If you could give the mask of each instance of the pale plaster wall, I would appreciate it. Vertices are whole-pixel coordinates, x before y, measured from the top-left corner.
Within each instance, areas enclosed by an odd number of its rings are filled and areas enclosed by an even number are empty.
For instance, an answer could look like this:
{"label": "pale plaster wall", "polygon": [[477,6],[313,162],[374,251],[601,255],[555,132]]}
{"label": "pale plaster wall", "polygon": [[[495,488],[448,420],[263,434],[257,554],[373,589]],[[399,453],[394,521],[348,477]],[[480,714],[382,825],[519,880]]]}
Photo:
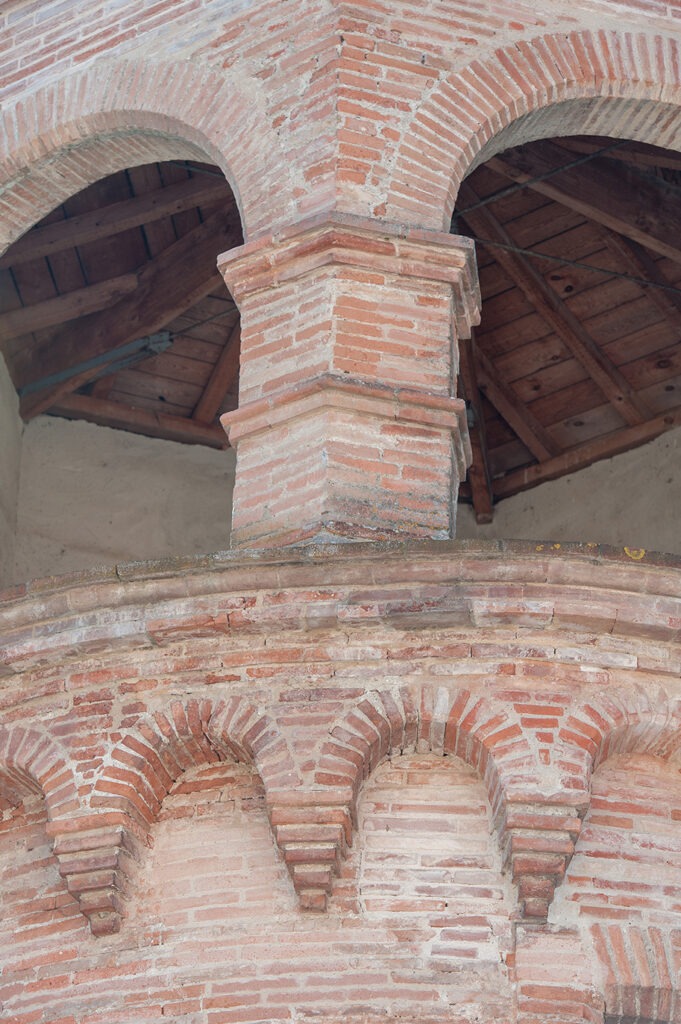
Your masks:
{"label": "pale plaster wall", "polygon": [[22,450],[14,581],[125,561],[220,550],[229,546],[234,457],[233,450],[222,451],[154,439],[86,423],[43,416],[26,425]]}
{"label": "pale plaster wall", "polygon": [[0,587],[8,585],[12,582],[19,482],[21,443],[23,425],[19,413],[18,398],[8,373],[2,354],[0,354]]}
{"label": "pale plaster wall", "polygon": [[471,507],[459,507],[457,538],[462,539],[516,539],[550,541],[587,541],[681,554],[681,429],[664,434],[649,444],[611,459],[599,462],[583,470],[502,501],[495,508],[493,524],[477,526]]}
{"label": "pale plaster wall", "polygon": [[[39,416],[23,430],[14,581],[124,561],[221,550],[228,548],[235,453],[150,439],[81,422]],[[681,432],[669,432],[646,446],[499,503],[491,526],[477,526],[469,507],[459,506],[458,538],[523,539],[542,541],[591,541],[681,554]],[[0,458],[2,548],[7,562],[13,524],[11,494],[15,493],[21,427],[15,403],[7,400],[2,392],[3,442]]]}

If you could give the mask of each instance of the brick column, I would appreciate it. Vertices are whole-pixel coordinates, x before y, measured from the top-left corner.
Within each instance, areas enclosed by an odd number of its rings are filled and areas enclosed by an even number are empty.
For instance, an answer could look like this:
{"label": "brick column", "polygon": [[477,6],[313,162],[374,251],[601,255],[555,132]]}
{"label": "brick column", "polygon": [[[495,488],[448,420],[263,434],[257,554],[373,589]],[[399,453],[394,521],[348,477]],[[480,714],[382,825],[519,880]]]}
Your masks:
{"label": "brick column", "polygon": [[313,219],[225,254],[218,264],[242,316],[240,406],[221,418],[237,456],[233,517],[233,547],[260,547],[345,539],[446,538],[454,536],[457,490],[470,458],[464,402],[455,396],[459,336],[467,336],[478,317],[479,295],[473,245],[467,238],[433,232],[410,230],[346,215],[336,215],[331,219]]}

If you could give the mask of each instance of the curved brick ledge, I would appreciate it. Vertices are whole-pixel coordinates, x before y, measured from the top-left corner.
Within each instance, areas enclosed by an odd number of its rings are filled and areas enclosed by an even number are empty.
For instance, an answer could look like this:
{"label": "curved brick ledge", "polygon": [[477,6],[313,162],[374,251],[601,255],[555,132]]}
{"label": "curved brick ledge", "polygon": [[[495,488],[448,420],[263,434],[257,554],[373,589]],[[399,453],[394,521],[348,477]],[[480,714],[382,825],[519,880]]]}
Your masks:
{"label": "curved brick ledge", "polygon": [[[3,642],[0,652],[0,675],[20,671],[44,650],[76,653],[104,645],[156,645],[183,637],[257,632],[277,626],[306,630],[337,625],[392,625],[410,629],[433,628],[488,630],[516,631],[516,640],[535,631],[557,635],[552,656],[567,663],[584,660],[593,665],[679,673],[681,664],[672,654],[681,636],[681,559],[676,556],[588,544],[555,544],[506,541],[355,544],[290,551],[221,552],[204,556],[119,564],[115,567],[31,581],[0,593],[0,620]],[[590,654],[583,658],[560,638],[588,634]]]}

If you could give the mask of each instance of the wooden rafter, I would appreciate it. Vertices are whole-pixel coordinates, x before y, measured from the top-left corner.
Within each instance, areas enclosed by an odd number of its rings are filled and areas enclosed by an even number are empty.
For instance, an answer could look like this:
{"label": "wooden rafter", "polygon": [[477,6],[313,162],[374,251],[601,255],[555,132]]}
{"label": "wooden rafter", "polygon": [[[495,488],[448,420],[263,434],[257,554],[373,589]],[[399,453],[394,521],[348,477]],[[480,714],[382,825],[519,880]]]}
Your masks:
{"label": "wooden rafter", "polygon": [[210,378],[192,414],[193,420],[202,423],[212,423],[216,416],[225,397],[238,376],[240,361],[240,318],[232,329],[213,370]]}
{"label": "wooden rafter", "polygon": [[625,428],[605,436],[596,438],[574,447],[543,463],[512,471],[502,478],[494,481],[495,498],[504,498],[521,492],[539,484],[582,469],[602,459],[613,457],[655,439],[662,434],[681,425],[681,407],[677,407],[650,419],[642,424]]}
{"label": "wooden rafter", "polygon": [[610,151],[606,154],[608,159],[620,161],[643,168],[666,168],[674,170],[681,170],[681,154],[646,144],[631,141],[612,149],[613,139],[602,137],[566,137],[558,140],[558,145],[562,148],[578,154],[595,154],[607,147]]}
{"label": "wooden rafter", "polygon": [[226,180],[201,175],[130,199],[110,204],[99,209],[33,229],[12,245],[0,259],[0,269],[15,266],[77,246],[96,241],[141,225],[200,206],[229,201],[230,192]]}
{"label": "wooden rafter", "polygon": [[468,474],[475,516],[478,523],[483,524],[493,522],[493,501],[490,469],[488,464],[484,413],[478,385],[475,361],[475,341],[473,333],[470,339],[461,338],[459,342],[460,372],[464,393],[473,414],[473,422],[469,429],[473,458]]}
{"label": "wooden rafter", "polygon": [[74,290],[50,299],[11,311],[0,315],[0,343],[40,330],[48,328],[101,310],[134,291],[138,285],[138,276],[130,272],[87,287]]}
{"label": "wooden rafter", "polygon": [[218,426],[198,423],[188,418],[133,407],[87,395],[73,394],[62,396],[51,409],[52,413],[69,418],[83,419],[100,425],[133,431],[147,436],[185,443],[206,445],[223,450],[229,446],[225,432]]}
{"label": "wooden rafter", "polygon": [[608,230],[601,228],[601,234],[606,245],[615,257],[619,258],[625,272],[632,273],[661,287],[652,287],[646,290],[648,298],[673,325],[678,329],[681,310],[681,294],[668,288],[670,283],[648,251],[635,241]]}
{"label": "wooden rafter", "polygon": [[[503,248],[491,246],[490,250],[498,262],[546,323],[555,332],[627,423],[631,425],[644,422],[651,414],[620,372],[602,351],[578,319],[526,257]],[[465,214],[465,220],[478,238],[512,247],[513,240],[488,207],[482,206]],[[470,184],[463,183],[461,190],[464,205],[472,207],[480,201]]]}
{"label": "wooden rafter", "polygon": [[[140,270],[138,288],[133,293],[102,312],[90,315],[54,331],[37,345],[23,349],[16,354],[12,368],[14,380],[20,392],[56,375],[67,373],[87,360],[107,354],[115,361],[117,348],[159,330],[213,290],[220,281],[216,266],[216,255],[240,242],[240,225],[237,210],[232,204],[229,209],[218,211],[161,253]],[[49,384],[24,394],[21,403],[21,413],[25,420],[51,408],[61,396],[77,389],[101,371],[101,367],[84,371],[56,384]]]}
{"label": "wooden rafter", "polygon": [[[597,157],[586,165],[563,170],[566,163],[566,151],[552,142],[540,142],[528,147],[509,150],[489,161],[486,166],[512,180],[521,183],[544,195],[670,259],[681,263],[681,210],[676,191],[661,179],[642,173],[631,167],[614,167],[610,161]],[[552,174],[543,180],[536,180],[539,175]]]}
{"label": "wooden rafter", "polygon": [[476,351],[477,374],[480,387],[488,399],[537,460],[544,461],[557,454],[559,449],[548,432],[524,404],[518,400],[500,378],[491,362],[479,348]]}

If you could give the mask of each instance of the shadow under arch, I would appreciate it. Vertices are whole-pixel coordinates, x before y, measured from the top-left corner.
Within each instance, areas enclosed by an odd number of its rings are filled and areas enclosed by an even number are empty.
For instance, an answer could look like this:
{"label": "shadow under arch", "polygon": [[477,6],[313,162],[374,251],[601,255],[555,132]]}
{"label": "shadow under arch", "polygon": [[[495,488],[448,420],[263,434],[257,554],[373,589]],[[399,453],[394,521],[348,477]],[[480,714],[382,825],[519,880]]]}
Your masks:
{"label": "shadow under arch", "polygon": [[581,774],[585,791],[589,792],[592,773],[610,757],[616,754],[649,754],[665,760],[681,760],[681,701],[669,696],[663,688],[652,689],[638,686],[613,690],[605,694],[595,696],[567,717],[558,734],[558,740],[564,752],[570,755],[575,775]]}
{"label": "shadow under arch", "polygon": [[241,79],[192,64],[126,60],[96,63],[85,71],[73,72],[4,108],[0,116],[0,253],[62,201],[102,177],[128,167],[166,159],[199,159],[218,165],[223,171],[239,206],[245,237],[257,235],[287,211],[291,191],[282,186],[281,177],[292,172],[283,157],[279,140],[268,121],[261,94]]}
{"label": "shadow under arch", "polygon": [[426,684],[373,692],[354,705],[332,729],[321,749],[315,780],[317,802],[322,803],[325,789],[331,805],[335,793],[337,806],[345,808],[348,826],[337,852],[337,863],[345,856],[357,818],[357,803],[362,784],[381,762],[395,753],[416,752],[455,755],[478,772],[486,789],[505,870],[509,871],[518,887],[521,915],[545,919],[553,893],[570,859],[579,827],[578,812],[569,799],[562,804],[558,795],[542,792],[538,760],[513,708],[463,688],[447,688]]}
{"label": "shadow under arch", "polygon": [[66,888],[71,896],[78,902],[78,896],[69,885],[60,855],[59,836],[68,832],[73,822],[78,820],[81,805],[75,777],[66,753],[53,738],[32,727],[16,725],[9,727],[0,726],[0,821],[6,811],[13,812],[28,796],[43,797],[45,812],[45,833],[48,838]]}
{"label": "shadow under arch", "polygon": [[[491,58],[478,60],[441,80],[414,113],[397,151],[385,216],[388,220],[448,231],[461,180],[478,165],[504,149],[546,137],[591,134],[630,139],[673,150],[681,150],[681,86],[677,41],[671,36],[587,29],[570,33],[548,34],[498,49]],[[413,189],[422,176],[423,153],[429,153],[428,187]]]}
{"label": "shadow under arch", "polygon": [[45,802],[48,822],[68,815],[79,807],[76,783],[65,754],[54,740],[37,730],[24,726],[0,727],[0,810],[17,806],[28,794],[43,795]]}
{"label": "shadow under arch", "polygon": [[67,843],[73,866],[65,865],[70,890],[77,893],[94,934],[108,934],[119,930],[124,907],[124,899],[135,864],[150,841],[150,827],[157,817],[163,800],[185,770],[230,759],[253,766],[262,779],[269,814],[277,792],[296,788],[298,777],[289,748],[276,723],[244,697],[222,700],[209,696],[175,700],[141,717],[112,748],[93,788],[89,803],[89,815],[79,820],[78,831],[71,834]]}

